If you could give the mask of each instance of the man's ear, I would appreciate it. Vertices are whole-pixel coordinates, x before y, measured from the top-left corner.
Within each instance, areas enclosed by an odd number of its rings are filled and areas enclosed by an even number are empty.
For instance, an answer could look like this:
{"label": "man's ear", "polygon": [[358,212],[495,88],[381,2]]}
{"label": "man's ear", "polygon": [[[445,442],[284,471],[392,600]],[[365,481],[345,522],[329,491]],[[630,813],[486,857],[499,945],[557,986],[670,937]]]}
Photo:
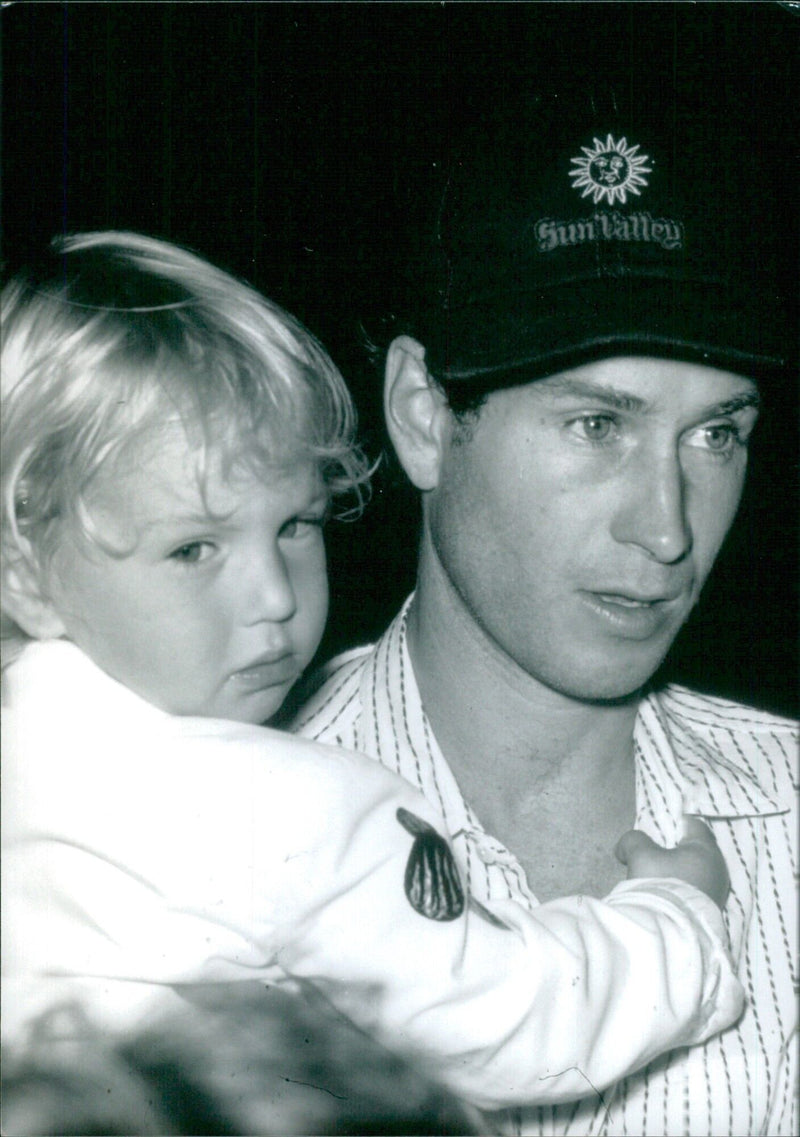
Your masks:
{"label": "man's ear", "polygon": [[449,434],[451,417],[444,394],[432,380],[426,367],[424,347],[413,338],[403,335],[393,341],[387,352],[384,389],[384,410],[388,431],[399,460],[411,482],[420,490],[431,490],[438,484],[441,461]]}
{"label": "man's ear", "polygon": [[65,634],[65,627],[43,588],[42,575],[33,558],[18,551],[15,556],[5,559],[2,568],[2,601],[4,612],[30,637],[36,639],[59,638]]}

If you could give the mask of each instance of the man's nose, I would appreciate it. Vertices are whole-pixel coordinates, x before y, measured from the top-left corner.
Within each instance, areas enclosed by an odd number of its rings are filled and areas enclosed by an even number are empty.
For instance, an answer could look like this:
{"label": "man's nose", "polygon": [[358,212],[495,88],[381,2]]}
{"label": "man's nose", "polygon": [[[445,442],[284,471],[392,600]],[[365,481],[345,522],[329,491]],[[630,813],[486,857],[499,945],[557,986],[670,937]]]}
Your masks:
{"label": "man's nose", "polygon": [[665,449],[662,453],[642,452],[635,464],[626,470],[625,491],[612,523],[612,535],[618,543],[636,545],[651,558],[663,564],[671,564],[681,560],[689,553],[692,543],[692,536],[687,514],[687,487],[677,451]]}
{"label": "man's nose", "polygon": [[296,612],[296,598],[290,573],[279,546],[260,550],[249,559],[242,584],[247,624],[265,621],[282,622],[289,620]]}

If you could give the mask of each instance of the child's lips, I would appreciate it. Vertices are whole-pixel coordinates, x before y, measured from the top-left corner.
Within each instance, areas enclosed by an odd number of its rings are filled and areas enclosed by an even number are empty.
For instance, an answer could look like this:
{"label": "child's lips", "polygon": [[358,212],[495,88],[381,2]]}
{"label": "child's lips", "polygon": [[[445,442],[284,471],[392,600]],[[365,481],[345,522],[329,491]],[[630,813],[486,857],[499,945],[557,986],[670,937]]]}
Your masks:
{"label": "child's lips", "polygon": [[274,686],[281,686],[297,678],[299,671],[294,655],[290,650],[282,653],[272,653],[263,655],[232,674],[230,679],[240,688],[254,691]]}

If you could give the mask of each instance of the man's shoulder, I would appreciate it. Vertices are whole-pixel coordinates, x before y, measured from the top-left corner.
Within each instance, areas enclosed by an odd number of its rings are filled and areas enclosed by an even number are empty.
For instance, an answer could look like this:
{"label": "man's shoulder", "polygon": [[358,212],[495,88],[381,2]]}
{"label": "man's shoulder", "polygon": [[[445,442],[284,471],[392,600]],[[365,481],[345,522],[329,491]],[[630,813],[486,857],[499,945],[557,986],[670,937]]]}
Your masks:
{"label": "man's shoulder", "polygon": [[779,738],[797,737],[800,724],[795,720],[722,697],[697,692],[681,686],[672,684],[660,690],[654,697],[669,717],[678,719],[703,732],[725,730],[760,736],[774,735]]}
{"label": "man's shoulder", "polygon": [[758,811],[768,811],[769,801],[789,809],[797,789],[798,723],[788,718],[722,697],[708,695],[672,685],[652,694],[647,702],[654,706],[684,775],[702,797],[722,801],[730,798],[731,809],[737,803],[746,813],[747,805],[762,800]]}
{"label": "man's shoulder", "polygon": [[289,730],[310,738],[341,741],[343,745],[352,744],[348,735],[361,711],[360,689],[363,672],[372,659],[376,645],[364,645],[339,654],[310,674],[303,682],[296,695],[296,709],[289,724]]}
{"label": "man's shoulder", "polygon": [[348,650],[333,657],[314,671],[303,684],[302,693],[306,700],[310,700],[323,691],[330,692],[340,684],[360,675],[374,652],[375,644],[366,644]]}

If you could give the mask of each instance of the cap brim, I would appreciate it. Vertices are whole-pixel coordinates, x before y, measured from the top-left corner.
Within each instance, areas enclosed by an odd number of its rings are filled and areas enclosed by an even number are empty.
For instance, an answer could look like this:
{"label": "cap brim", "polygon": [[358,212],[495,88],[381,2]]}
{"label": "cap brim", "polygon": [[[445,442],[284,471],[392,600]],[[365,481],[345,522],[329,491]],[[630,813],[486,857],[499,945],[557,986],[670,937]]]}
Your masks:
{"label": "cap brim", "polygon": [[792,363],[785,347],[792,342],[784,299],[757,293],[761,306],[722,283],[632,278],[565,282],[531,294],[499,297],[455,311],[439,311],[431,321],[426,343],[433,372],[448,381],[500,387],[506,374],[508,383],[518,382],[521,368],[531,380],[559,372],[614,353],[676,358],[754,376],[787,368]]}

